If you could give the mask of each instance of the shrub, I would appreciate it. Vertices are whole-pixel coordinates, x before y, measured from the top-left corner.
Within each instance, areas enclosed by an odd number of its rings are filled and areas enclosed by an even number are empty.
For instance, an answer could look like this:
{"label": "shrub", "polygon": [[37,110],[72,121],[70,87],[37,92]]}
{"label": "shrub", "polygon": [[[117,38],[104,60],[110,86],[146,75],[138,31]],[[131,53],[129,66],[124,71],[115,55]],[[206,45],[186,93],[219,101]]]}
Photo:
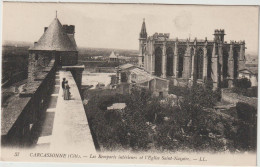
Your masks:
{"label": "shrub", "polygon": [[[136,151],[142,151],[150,149],[154,147],[162,151],[166,150],[175,151],[223,151],[227,149],[233,151],[237,149],[242,150],[252,150],[256,148],[256,109],[246,104],[240,103],[237,104],[237,113],[239,120],[227,118],[211,111],[215,103],[218,92],[214,92],[209,88],[199,85],[194,85],[189,89],[185,90],[186,92],[183,97],[178,106],[173,106],[166,101],[162,103],[161,99],[151,96],[151,92],[144,90],[133,89],[131,95],[108,95],[100,97],[97,95],[90,99],[88,104],[85,106],[89,123],[97,137],[99,144],[106,150],[115,150],[121,148],[129,149]],[[107,105],[115,102],[125,102],[127,105],[123,111],[111,110],[104,110],[98,106]]]}
{"label": "shrub", "polygon": [[238,128],[236,136],[235,142],[238,146],[239,147],[244,150],[254,150],[256,149],[257,129],[257,112],[256,108],[245,103],[239,102],[236,106],[238,118],[241,120],[239,121],[238,122]]}
{"label": "shrub", "polygon": [[187,87],[183,87],[170,85],[169,88],[169,94],[175,94],[177,96],[181,96],[185,94],[187,94],[189,88]]}
{"label": "shrub", "polygon": [[257,87],[252,87],[247,89],[247,91],[243,94],[244,96],[253,97],[257,97],[258,95],[258,87],[256,86]]}
{"label": "shrub", "polygon": [[239,101],[236,105],[237,114],[238,118],[246,122],[250,123],[255,122],[257,112],[256,108],[246,103],[240,102]]}
{"label": "shrub", "polygon": [[251,81],[250,80],[246,78],[241,78],[243,79],[236,79],[234,82],[234,86],[238,88],[246,89],[251,87]]}
{"label": "shrub", "polygon": [[195,108],[195,106],[204,108],[204,107],[208,108],[212,108],[215,104],[218,99],[217,95],[218,93],[213,91],[213,90],[203,86],[203,85],[198,84],[194,84],[183,97],[184,99],[184,104],[190,104],[194,106]]}
{"label": "shrub", "polygon": [[223,88],[227,88],[228,86],[228,80],[226,79],[224,80],[220,83],[220,87]]}

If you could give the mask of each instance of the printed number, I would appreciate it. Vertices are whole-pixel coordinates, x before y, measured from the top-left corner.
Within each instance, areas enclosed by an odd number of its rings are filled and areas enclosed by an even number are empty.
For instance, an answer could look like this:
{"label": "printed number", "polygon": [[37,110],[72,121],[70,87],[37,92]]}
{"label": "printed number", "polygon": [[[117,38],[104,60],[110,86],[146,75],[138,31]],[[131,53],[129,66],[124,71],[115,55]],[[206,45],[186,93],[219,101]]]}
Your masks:
{"label": "printed number", "polygon": [[15,152],[14,156],[19,156],[19,152]]}

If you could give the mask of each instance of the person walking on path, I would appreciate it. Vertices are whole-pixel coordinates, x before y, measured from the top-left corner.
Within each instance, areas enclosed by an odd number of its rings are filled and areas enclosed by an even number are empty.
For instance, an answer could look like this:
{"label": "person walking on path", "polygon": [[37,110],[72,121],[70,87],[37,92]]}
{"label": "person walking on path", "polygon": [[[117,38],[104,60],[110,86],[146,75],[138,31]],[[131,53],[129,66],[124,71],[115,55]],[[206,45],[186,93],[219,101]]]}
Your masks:
{"label": "person walking on path", "polygon": [[63,78],[62,84],[63,94],[62,96],[64,97],[65,90],[65,86],[66,78]]}
{"label": "person walking on path", "polygon": [[64,96],[64,100],[69,100],[70,98],[70,91],[69,90],[70,88],[68,84],[68,81],[65,81],[65,87]]}

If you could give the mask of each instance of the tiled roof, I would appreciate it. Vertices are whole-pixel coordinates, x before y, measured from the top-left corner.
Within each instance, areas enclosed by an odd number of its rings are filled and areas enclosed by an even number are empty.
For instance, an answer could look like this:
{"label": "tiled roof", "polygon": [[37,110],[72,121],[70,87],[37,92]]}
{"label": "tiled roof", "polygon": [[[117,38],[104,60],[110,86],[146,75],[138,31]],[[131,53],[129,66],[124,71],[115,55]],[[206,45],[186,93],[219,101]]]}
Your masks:
{"label": "tiled roof", "polygon": [[130,72],[135,74],[137,75],[136,79],[131,79],[133,80],[137,83],[142,83],[147,82],[155,78],[156,77],[154,77],[150,74],[143,70],[138,68],[133,68],[135,69],[130,70]]}
{"label": "tiled roof", "polygon": [[65,31],[64,30],[58,18],[55,18],[52,22],[48,28],[41,37],[37,43],[32,47],[28,50],[46,50],[65,51],[77,51],[76,47],[76,43],[72,41]]}
{"label": "tiled roof", "polygon": [[124,70],[129,68],[136,67],[134,65],[127,63],[128,64],[124,64],[119,67],[120,69]]}

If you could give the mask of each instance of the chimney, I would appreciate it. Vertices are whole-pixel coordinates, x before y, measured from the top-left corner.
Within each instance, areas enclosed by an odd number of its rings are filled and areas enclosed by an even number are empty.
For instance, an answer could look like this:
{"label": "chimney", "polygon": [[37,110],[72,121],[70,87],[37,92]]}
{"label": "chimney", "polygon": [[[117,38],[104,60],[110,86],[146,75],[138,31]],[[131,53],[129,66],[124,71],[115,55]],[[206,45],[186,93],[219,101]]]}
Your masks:
{"label": "chimney", "polygon": [[46,32],[48,28],[49,27],[44,27],[44,32]]}

